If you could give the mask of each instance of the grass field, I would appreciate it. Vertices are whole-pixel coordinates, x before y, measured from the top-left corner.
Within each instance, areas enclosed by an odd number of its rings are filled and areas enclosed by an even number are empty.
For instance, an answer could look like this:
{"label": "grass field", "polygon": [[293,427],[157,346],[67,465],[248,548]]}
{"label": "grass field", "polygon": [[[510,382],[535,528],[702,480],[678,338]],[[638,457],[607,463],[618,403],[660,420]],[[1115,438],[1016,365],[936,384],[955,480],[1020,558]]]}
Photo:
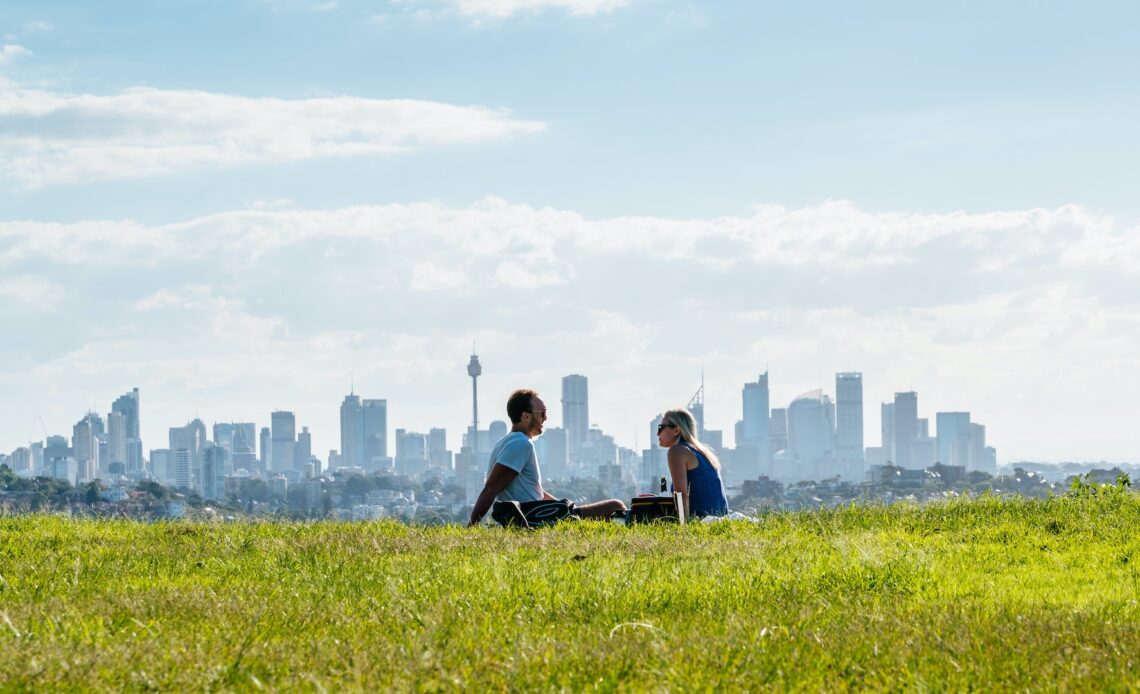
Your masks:
{"label": "grass field", "polygon": [[0,689],[317,690],[550,690],[931,689],[1136,689],[1140,682],[1140,496],[1124,494],[1031,501],[983,499],[923,507],[892,506],[769,515],[756,525],[744,522],[632,528],[585,522],[529,533],[482,529],[408,527],[392,523],[216,524],[74,521],[51,517],[0,518]]}

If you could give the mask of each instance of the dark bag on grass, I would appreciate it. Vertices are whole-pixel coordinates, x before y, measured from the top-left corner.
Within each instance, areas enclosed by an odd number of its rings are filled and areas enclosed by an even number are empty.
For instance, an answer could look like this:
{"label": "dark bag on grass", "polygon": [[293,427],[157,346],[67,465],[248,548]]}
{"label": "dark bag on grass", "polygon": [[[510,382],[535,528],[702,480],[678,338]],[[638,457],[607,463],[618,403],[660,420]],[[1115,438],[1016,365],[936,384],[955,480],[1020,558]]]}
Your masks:
{"label": "dark bag on grass", "polygon": [[678,522],[678,515],[673,497],[669,496],[649,496],[632,498],[627,520],[628,524],[659,522]]}
{"label": "dark bag on grass", "polygon": [[508,501],[496,501],[492,508],[492,518],[501,525],[505,527],[531,528],[552,525],[558,521],[574,515],[574,503],[568,500],[544,500],[526,502]]}

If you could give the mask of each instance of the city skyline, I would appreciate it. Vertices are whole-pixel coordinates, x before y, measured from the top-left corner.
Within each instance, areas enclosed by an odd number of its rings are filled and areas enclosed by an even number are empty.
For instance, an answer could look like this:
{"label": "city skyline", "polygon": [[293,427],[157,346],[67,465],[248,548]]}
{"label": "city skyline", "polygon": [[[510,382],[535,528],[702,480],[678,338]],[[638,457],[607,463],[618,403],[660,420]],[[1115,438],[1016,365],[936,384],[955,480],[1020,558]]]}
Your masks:
{"label": "city skyline", "polygon": [[[205,500],[222,500],[255,479],[284,495],[295,484],[310,502],[319,497],[320,484],[334,475],[398,475],[413,483],[433,479],[459,485],[469,504],[480,494],[486,473],[482,453],[507,434],[508,423],[493,419],[485,429],[474,426],[461,435],[458,454],[448,446],[446,428],[433,427],[426,433],[395,427],[395,456],[388,456],[387,400],[346,395],[339,408],[341,450],[331,449],[324,460],[313,447],[312,432],[291,411],[275,410],[256,437],[257,422],[215,422],[210,430],[200,418],[168,429],[168,448],[150,448],[146,459],[127,450],[142,448],[136,430],[143,411],[138,387],[115,399],[106,420],[97,412],[87,412],[72,428],[72,437],[51,435],[0,457],[19,476],[46,476],[78,484],[101,479],[117,486],[149,480],[201,495]],[[835,399],[817,389],[800,394],[785,408],[770,408],[769,372],[741,385],[741,419],[735,423],[736,445],[704,420],[704,382],[688,404],[700,439],[720,458],[725,487],[739,489],[806,482],[847,485],[872,484],[897,467],[907,480],[983,473],[983,479],[998,473],[997,452],[987,441],[986,426],[967,412],[936,412],[932,430],[930,417],[920,417],[917,392],[896,392],[892,403],[883,403],[880,446],[869,446],[862,423],[863,397],[862,372],[835,373]],[[640,451],[626,447],[599,427],[586,425],[589,408],[588,377],[575,373],[562,378],[563,427],[549,427],[534,441],[544,478],[559,484],[575,479],[594,479],[616,494],[628,489],[655,492],[667,473],[664,452],[653,437],[663,417],[655,415],[648,425],[649,447]],[[482,372],[477,355],[472,355],[467,371],[472,380]],[[472,402],[472,419],[477,422],[477,401]]]}
{"label": "city skyline", "polygon": [[[704,399],[693,410],[700,426],[709,432],[706,441],[720,449],[751,448],[748,470],[741,474],[754,476],[753,464],[763,475],[790,435],[786,423],[777,437],[769,418],[794,407],[798,402],[820,400],[829,411],[827,448],[834,460],[863,463],[865,454],[882,457],[868,460],[867,466],[889,461],[910,468],[910,453],[897,447],[895,440],[907,442],[939,433],[938,445],[929,452],[933,457],[919,467],[957,458],[944,449],[945,417],[963,417],[964,426],[951,422],[951,429],[970,425],[971,412],[937,412],[937,418],[920,418],[916,392],[895,392],[893,402],[875,404],[863,400],[863,372],[835,372],[834,397],[819,389],[802,393],[782,407],[772,400],[768,372],[763,372],[756,381],[741,383],[738,417],[733,426],[722,429],[704,419]],[[203,419],[197,414],[185,424],[167,425],[169,453],[184,447],[197,455],[207,442],[251,457],[240,460],[252,463],[254,454],[268,471],[300,469],[312,456],[327,464],[336,453],[336,465],[367,470],[383,468],[378,461],[399,459],[399,453],[389,456],[388,441],[394,431],[397,450],[403,433],[427,437],[423,444],[442,452],[445,448],[458,450],[471,430],[471,421],[463,429],[452,429],[454,445],[446,440],[447,427],[419,428],[387,422],[388,400],[363,398],[353,390],[340,403],[336,434],[340,447],[314,447],[310,428],[291,410],[272,410],[257,442],[258,419],[244,423],[235,418]],[[86,427],[86,438],[101,437],[110,457],[99,463],[120,462],[127,471],[140,470],[150,453],[163,447],[139,441],[140,396],[138,386],[114,400],[105,420],[96,407],[88,410],[72,428],[76,438],[81,427]],[[562,409],[548,404],[549,427],[567,438],[562,445],[570,459],[577,459],[589,428],[611,435],[615,444],[636,454],[642,450],[637,434],[627,442],[597,421],[587,421],[589,407],[588,378],[578,373],[562,377]],[[863,425],[866,409],[880,409],[881,448],[877,448]],[[492,416],[479,431],[504,434],[510,422]],[[646,432],[646,448],[656,448],[653,430],[660,413],[656,413]],[[129,432],[132,437],[115,443],[114,418],[122,418],[123,438]],[[901,398],[910,405],[905,419],[901,410],[895,411]],[[494,442],[494,436],[480,444],[480,454]],[[901,418],[910,422],[908,429],[899,424]],[[207,421],[212,422],[212,436],[208,435]],[[303,454],[296,448],[304,438]],[[126,451],[141,448],[141,454]],[[563,426],[555,428],[556,418]]]}
{"label": "city skyline", "polygon": [[[140,436],[149,443],[196,416],[267,425],[270,411],[289,410],[310,429],[317,452],[339,447],[337,405],[350,390],[389,402],[388,429],[463,431],[471,410],[462,367],[476,342],[486,368],[478,383],[481,420],[499,419],[507,393],[520,386],[540,390],[560,423],[561,377],[572,373],[590,378],[590,418],[631,448],[644,448],[646,417],[689,401],[703,372],[707,423],[733,441],[739,385],[771,371],[773,406],[832,383],[834,372],[864,372],[864,429],[871,432],[896,392],[918,391],[927,412],[973,411],[989,427],[1002,459],[1128,461],[1137,458],[1140,378],[1140,297],[1134,289],[1140,266],[1139,137],[1130,120],[1139,96],[1121,88],[1140,68],[1132,33],[1140,7],[1126,2],[930,6],[727,2],[695,6],[687,0],[333,0],[244,0],[207,6],[126,1],[109,10],[88,3],[12,1],[0,6],[0,327],[0,440],[8,446],[67,431],[86,408],[107,414],[107,399],[137,385],[147,403]],[[117,456],[128,439],[126,413],[113,424]]]}

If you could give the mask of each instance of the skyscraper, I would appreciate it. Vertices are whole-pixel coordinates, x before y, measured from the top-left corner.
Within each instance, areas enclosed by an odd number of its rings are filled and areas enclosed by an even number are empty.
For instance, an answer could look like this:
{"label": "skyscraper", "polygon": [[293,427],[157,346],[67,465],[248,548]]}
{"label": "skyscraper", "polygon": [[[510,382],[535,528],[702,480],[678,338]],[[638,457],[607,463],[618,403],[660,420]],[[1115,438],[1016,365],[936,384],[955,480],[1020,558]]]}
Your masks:
{"label": "skyscraper", "polygon": [[[183,427],[171,427],[168,432],[169,442],[169,449],[174,452],[176,470],[180,464],[177,451],[182,450],[187,451],[190,480],[185,486],[192,486],[194,477],[198,477],[200,482],[202,463],[202,453],[207,441],[206,428],[203,422],[196,418]],[[176,476],[181,473],[176,471]]]}
{"label": "skyscraper", "polygon": [[387,399],[363,399],[362,404],[362,425],[364,440],[364,461],[362,465],[369,470],[374,470],[384,465],[388,456],[387,413]]}
{"label": "skyscraper", "polygon": [[970,463],[968,469],[972,470],[976,470],[992,474],[996,473],[996,465],[991,467],[986,444],[986,427],[978,423],[971,423],[970,428],[970,454],[969,459]]}
{"label": "skyscraper", "polygon": [[142,445],[140,430],[140,411],[139,390],[136,386],[132,391],[121,396],[112,402],[112,413],[122,414],[125,420],[125,459],[115,462],[124,462],[128,471],[141,471],[143,467]]}
{"label": "skyscraper", "polygon": [[132,391],[121,396],[114,400],[112,404],[112,412],[120,413],[124,416],[126,424],[126,437],[139,440],[140,434],[139,389],[136,387]]}
{"label": "skyscraper", "polygon": [[296,443],[296,422],[294,413],[289,411],[273,411],[271,415],[271,459],[272,471],[281,472],[294,468]]}
{"label": "skyscraper", "polygon": [[127,428],[126,417],[120,412],[113,411],[107,416],[108,440],[108,463],[120,463],[125,465],[127,461]]}
{"label": "skyscraper", "polygon": [[970,455],[970,412],[938,412],[935,419],[936,423],[936,461],[945,465],[968,467]]}
{"label": "skyscraper", "polygon": [[341,464],[349,467],[364,466],[365,446],[363,419],[363,408],[359,396],[352,393],[346,395],[340,409],[340,418]]}
{"label": "skyscraper", "polygon": [[446,436],[446,430],[442,428],[430,428],[428,435],[428,455],[430,467],[434,470],[449,473],[453,470],[453,456],[451,451],[447,449]]}
{"label": "skyscraper", "polygon": [[890,403],[881,403],[881,443],[882,453],[886,462],[894,463],[895,459],[894,446],[895,446],[894,425],[894,402]]}
{"label": "skyscraper", "polygon": [[258,447],[260,452],[262,468],[267,471],[271,469],[271,433],[269,427],[262,427],[259,434],[259,438]]}
{"label": "skyscraper", "polygon": [[208,445],[203,450],[202,476],[200,482],[200,489],[202,498],[208,500],[222,500],[225,496],[225,471],[228,466],[228,450],[218,445]]}
{"label": "skyscraper", "polygon": [[743,441],[736,442],[738,446],[742,443],[755,445],[761,456],[761,461],[767,461],[771,459],[769,442],[770,438],[770,396],[768,378],[768,372],[763,372],[755,383],[745,383],[742,391],[743,409],[742,429]]}
{"label": "skyscraper", "polygon": [[910,469],[912,465],[912,444],[918,437],[917,393],[911,391],[896,393],[893,407],[894,455],[894,464],[900,467]]}
{"label": "skyscraper", "polygon": [[589,427],[588,380],[584,375],[572,374],[563,377],[561,402],[562,410],[562,427],[567,433],[567,444],[569,457],[572,462],[576,462],[580,456],[581,451],[587,440]]}
{"label": "skyscraper", "polygon": [[568,463],[568,456],[566,431],[560,427],[545,428],[542,435],[535,439],[536,450],[542,449],[538,456],[540,469],[544,479],[568,479],[570,475]]}
{"label": "skyscraper", "polygon": [[404,429],[397,429],[395,433],[396,452],[395,461],[396,470],[399,474],[414,477],[422,474],[426,471],[428,464],[428,437],[421,433],[404,431]]}
{"label": "skyscraper", "polygon": [[231,474],[234,469],[240,469],[251,470],[255,469],[256,455],[256,427],[254,423],[229,422],[231,423],[215,423],[213,427],[213,439],[214,443],[226,449],[229,454],[227,458],[227,474]]}
{"label": "skyscraper", "polygon": [[863,398],[862,374],[858,372],[849,372],[836,374],[836,456],[847,468],[847,475],[854,479],[862,479],[864,456]]}
{"label": "skyscraper", "polygon": [[788,454],[795,467],[791,472],[794,479],[820,479],[821,465],[831,458],[833,451],[833,431],[828,412],[830,401],[817,389],[803,394],[795,399],[787,409],[788,443]]}
{"label": "skyscraper", "polygon": [[192,452],[185,448],[178,448],[173,451],[174,461],[174,485],[178,488],[191,489],[193,486],[193,461]]}
{"label": "skyscraper", "polygon": [[89,412],[73,426],[72,444],[73,456],[77,463],[77,480],[82,481],[90,481],[96,479],[97,473],[100,466],[99,455],[99,438],[105,434],[104,424],[102,418],[94,412]]}
{"label": "skyscraper", "polygon": [[295,452],[294,468],[300,470],[305,470],[305,466],[309,463],[312,456],[312,439],[309,429],[306,425],[298,436],[297,446]]}

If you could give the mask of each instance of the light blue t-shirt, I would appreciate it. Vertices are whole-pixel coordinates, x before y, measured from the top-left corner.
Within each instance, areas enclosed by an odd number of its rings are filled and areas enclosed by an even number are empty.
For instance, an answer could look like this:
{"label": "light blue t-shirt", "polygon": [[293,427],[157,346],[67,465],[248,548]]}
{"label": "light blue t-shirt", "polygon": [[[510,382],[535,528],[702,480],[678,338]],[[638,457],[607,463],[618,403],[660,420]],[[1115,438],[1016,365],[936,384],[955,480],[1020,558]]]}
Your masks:
{"label": "light blue t-shirt", "polygon": [[500,501],[517,501],[522,502],[543,499],[540,474],[535,449],[530,439],[523,432],[510,432],[497,442],[490,456],[488,475],[495,464],[501,464],[519,473],[496,498]]}

